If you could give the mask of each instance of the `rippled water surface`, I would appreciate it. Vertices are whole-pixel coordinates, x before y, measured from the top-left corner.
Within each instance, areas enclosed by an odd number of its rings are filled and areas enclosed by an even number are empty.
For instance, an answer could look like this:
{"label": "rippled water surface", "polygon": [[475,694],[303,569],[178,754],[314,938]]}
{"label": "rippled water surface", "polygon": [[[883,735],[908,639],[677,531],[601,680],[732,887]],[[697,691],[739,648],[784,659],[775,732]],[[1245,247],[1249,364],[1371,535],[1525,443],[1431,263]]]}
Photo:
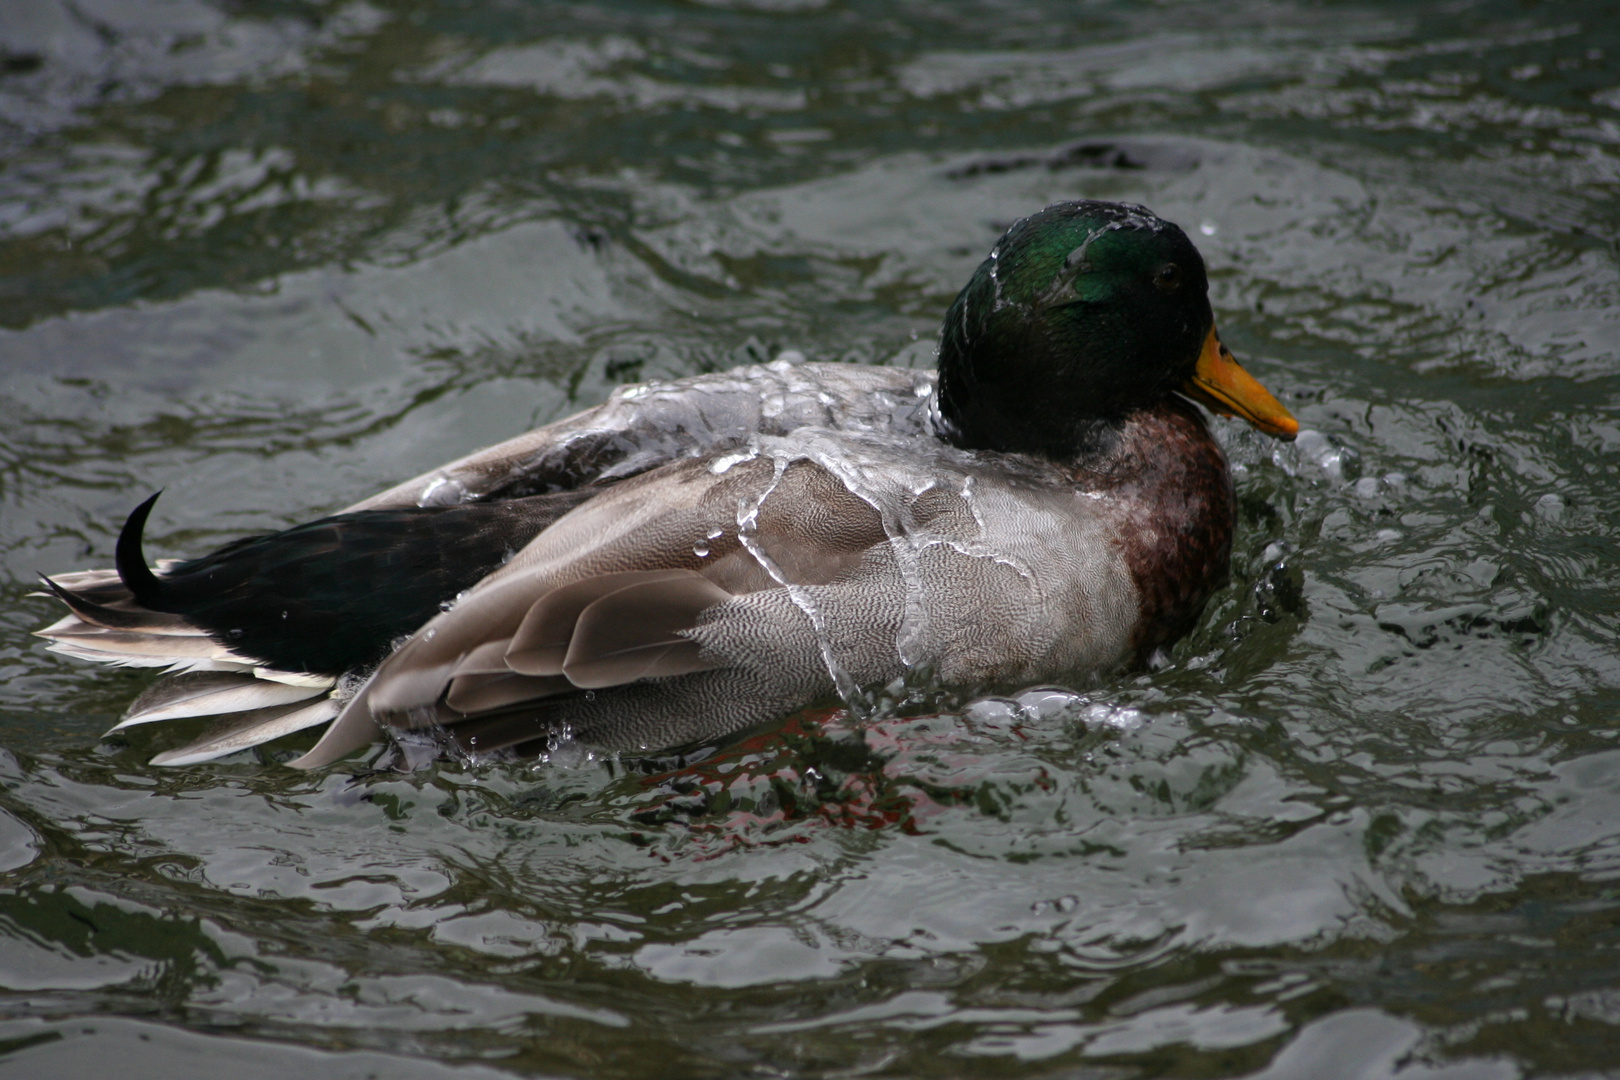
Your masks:
{"label": "rippled water surface", "polygon": [[[479,3],[444,0],[6,0],[0,22],[0,1075],[397,1076],[1483,1077],[1613,1075],[1620,1046],[1620,26],[1608,3],[1096,3],[765,0]],[[150,490],[168,490],[147,534],[153,555],[183,555],[340,507],[448,458],[601,400],[614,385],[802,352],[814,359],[930,365],[938,316],[1002,227],[1048,202],[1082,196],[1140,201],[1187,227],[1207,256],[1222,335],[1309,429],[1288,448],[1222,420],[1243,508],[1231,582],[1163,671],[922,717],[810,713],[690,765],[582,760],[374,775],[361,760],[309,776],[279,766],[297,746],[166,771],[144,763],[197,731],[157,724],[99,740],[150,675],[91,668],[46,652],[27,632],[56,616],[31,575],[109,563],[116,523]]]}

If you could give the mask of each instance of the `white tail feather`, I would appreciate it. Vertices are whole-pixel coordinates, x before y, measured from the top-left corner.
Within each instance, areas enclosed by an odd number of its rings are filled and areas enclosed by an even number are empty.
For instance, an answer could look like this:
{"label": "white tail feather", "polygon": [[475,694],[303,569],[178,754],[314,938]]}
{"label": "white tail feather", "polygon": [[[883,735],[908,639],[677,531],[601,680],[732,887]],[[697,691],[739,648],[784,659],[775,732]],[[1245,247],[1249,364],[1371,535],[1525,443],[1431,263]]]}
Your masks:
{"label": "white tail feather", "polygon": [[290,709],[284,706],[228,716],[201,738],[183,747],[158,754],[151,759],[150,764],[160,766],[178,766],[195,764],[215,759],[331,720],[339,711],[338,703],[329,696],[307,705]]}
{"label": "white tail feather", "polygon": [[[75,658],[116,667],[166,667],[175,670],[189,670],[196,664],[221,662],[181,657],[105,651],[80,645],[74,640],[55,640],[47,646],[47,650]],[[251,661],[233,665],[234,670],[251,670]]]}
{"label": "white tail feather", "polygon": [[315,689],[331,689],[338,681],[336,677],[327,675],[283,671],[264,667],[255,667],[252,672],[256,678],[290,685]]}
{"label": "white tail feather", "polygon": [[51,582],[65,591],[100,590],[100,599],[65,597],[71,605],[82,600],[80,607],[35,634],[48,639],[47,648],[62,655],[118,667],[166,668],[169,673],[143,693],[109,734],[143,724],[208,716],[217,718],[201,738],[181,748],[157,754],[154,765],[186,765],[210,760],[333,720],[341,705],[330,696],[338,680],[331,676],[273,670],[213,639],[208,632],[173,614],[145,611],[122,590],[113,593],[108,587],[122,585],[116,570],[102,569],[53,575]]}
{"label": "white tail feather", "polygon": [[148,695],[137,700],[126,715],[108,734],[136,725],[192,717],[231,714],[281,706],[308,699],[330,688],[331,680],[323,687],[300,686],[245,676],[233,677],[226,675],[163,696],[143,707]]}
{"label": "white tail feather", "polygon": [[183,636],[150,634],[138,631],[102,629],[88,626],[70,633],[58,631],[50,635],[54,644],[69,645],[79,649],[112,654],[166,658],[170,661],[193,659],[234,660],[252,665],[252,661],[233,653],[230,649],[205,636]]}
{"label": "white tail feather", "polygon": [[[207,638],[206,630],[188,624],[143,626],[137,629],[119,631],[90,622],[73,613],[70,613],[49,626],[33,632],[36,636],[49,637],[78,636],[108,632],[129,633],[147,636],[170,638]],[[43,596],[50,594],[33,594]]]}

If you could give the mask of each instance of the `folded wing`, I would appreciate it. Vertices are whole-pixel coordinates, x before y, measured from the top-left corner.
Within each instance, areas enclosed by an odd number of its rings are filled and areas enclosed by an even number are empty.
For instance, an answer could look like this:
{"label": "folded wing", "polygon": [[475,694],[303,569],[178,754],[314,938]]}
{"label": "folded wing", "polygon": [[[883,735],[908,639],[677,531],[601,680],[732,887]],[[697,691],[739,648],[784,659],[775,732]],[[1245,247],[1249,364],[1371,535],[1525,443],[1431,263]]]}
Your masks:
{"label": "folded wing", "polygon": [[[787,464],[758,457],[717,472],[710,460],[680,462],[623,483],[557,522],[507,565],[417,632],[385,661],[315,748],[293,765],[310,768],[327,763],[375,740],[382,726],[405,730],[444,726],[466,748],[485,750],[543,738],[597,711],[650,693],[649,720],[646,745],[671,745],[705,695],[685,699],[693,676],[741,672],[737,650],[723,647],[711,628],[770,611],[766,624],[749,626],[748,635],[799,644],[801,683],[828,679],[813,632],[789,590],[827,585],[846,575],[888,537],[879,514],[826,471],[804,460]],[[768,713],[780,693],[738,689],[740,706]],[[760,677],[750,668],[745,683]]]}

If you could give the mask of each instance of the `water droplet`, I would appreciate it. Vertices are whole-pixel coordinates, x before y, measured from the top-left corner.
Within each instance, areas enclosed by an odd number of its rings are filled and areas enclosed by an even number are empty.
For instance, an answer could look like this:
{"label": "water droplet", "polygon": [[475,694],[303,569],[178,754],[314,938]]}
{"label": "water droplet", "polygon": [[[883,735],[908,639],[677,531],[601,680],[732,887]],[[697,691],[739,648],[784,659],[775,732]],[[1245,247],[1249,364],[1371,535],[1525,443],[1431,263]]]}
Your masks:
{"label": "water droplet", "polygon": [[1206,220],[1200,224],[1199,231],[1206,236],[1212,236],[1216,235],[1218,228],[1215,223]]}
{"label": "water droplet", "polygon": [[470,496],[467,488],[460,480],[447,476],[439,476],[426,485],[418,497],[418,505],[423,507],[438,506],[453,506],[469,500]]}
{"label": "water droplet", "polygon": [[710,549],[707,545],[700,542],[694,545],[693,549],[694,555],[700,558],[707,557],[710,553]]}

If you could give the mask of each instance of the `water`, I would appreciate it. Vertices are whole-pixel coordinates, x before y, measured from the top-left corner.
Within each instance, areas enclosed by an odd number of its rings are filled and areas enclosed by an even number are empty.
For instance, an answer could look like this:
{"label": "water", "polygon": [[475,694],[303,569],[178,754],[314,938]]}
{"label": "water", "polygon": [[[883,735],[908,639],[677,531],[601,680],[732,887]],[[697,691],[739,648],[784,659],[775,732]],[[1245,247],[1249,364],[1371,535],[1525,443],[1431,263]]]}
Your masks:
{"label": "water", "polygon": [[[1605,3],[888,3],[824,0],[514,4],[15,0],[0,18],[0,1075],[513,1076],[1596,1076],[1620,1061],[1620,487],[1620,27]],[[275,765],[287,749],[170,771],[143,763],[195,733],[151,725],[97,741],[150,675],[90,668],[45,652],[27,631],[55,617],[31,575],[109,563],[116,522],[150,490],[167,489],[147,535],[153,556],[183,554],[339,507],[448,459],[603,399],[613,386],[801,352],[810,358],[928,366],[938,316],[1004,225],[1049,201],[1080,196],[1138,200],[1186,226],[1207,256],[1222,336],[1310,431],[1286,448],[1223,421],[1243,507],[1232,584],[1159,670],[1095,687],[973,703],[954,713],[810,714],[685,768],[591,760],[369,776],[360,762],[309,777]]]}

